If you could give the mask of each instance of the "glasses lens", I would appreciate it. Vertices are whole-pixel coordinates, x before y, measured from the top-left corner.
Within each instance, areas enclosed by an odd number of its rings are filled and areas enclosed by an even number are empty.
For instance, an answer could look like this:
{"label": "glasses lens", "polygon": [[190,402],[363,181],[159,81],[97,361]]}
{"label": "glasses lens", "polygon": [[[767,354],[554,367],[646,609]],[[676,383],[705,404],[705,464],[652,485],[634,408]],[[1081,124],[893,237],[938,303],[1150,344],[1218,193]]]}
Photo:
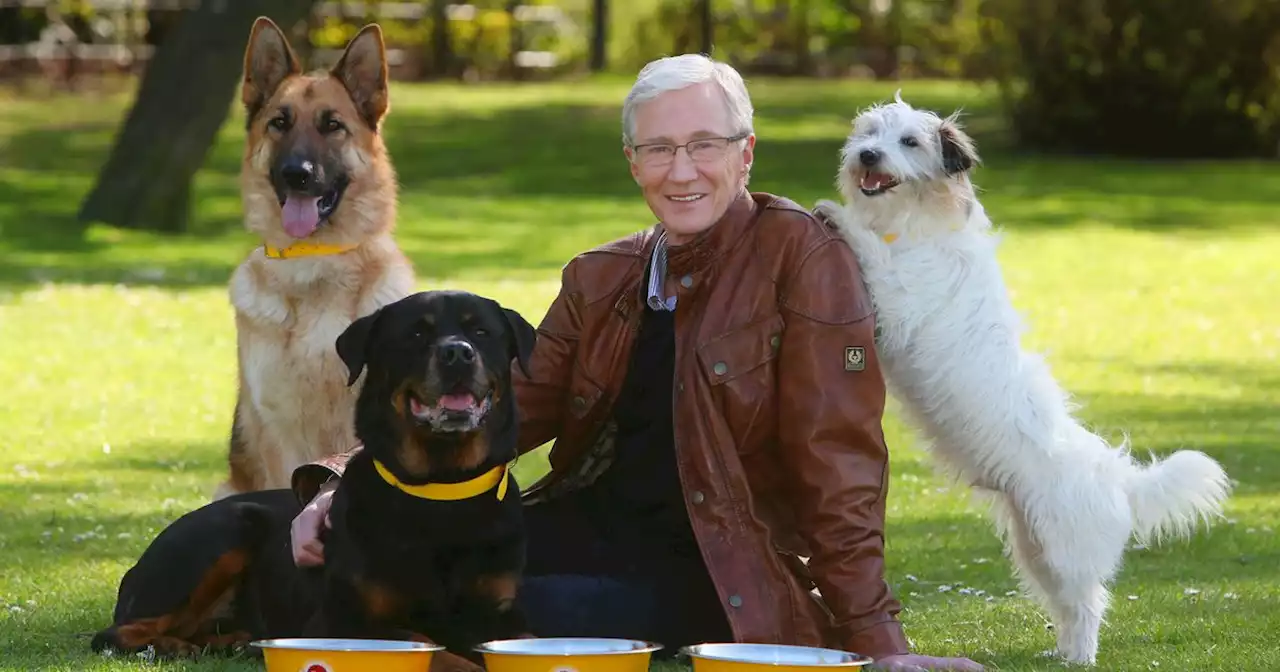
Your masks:
{"label": "glasses lens", "polygon": [[688,148],[691,158],[697,162],[703,162],[715,160],[723,156],[725,148],[727,147],[727,141],[722,139],[709,139],[707,140],[700,140],[689,144]]}

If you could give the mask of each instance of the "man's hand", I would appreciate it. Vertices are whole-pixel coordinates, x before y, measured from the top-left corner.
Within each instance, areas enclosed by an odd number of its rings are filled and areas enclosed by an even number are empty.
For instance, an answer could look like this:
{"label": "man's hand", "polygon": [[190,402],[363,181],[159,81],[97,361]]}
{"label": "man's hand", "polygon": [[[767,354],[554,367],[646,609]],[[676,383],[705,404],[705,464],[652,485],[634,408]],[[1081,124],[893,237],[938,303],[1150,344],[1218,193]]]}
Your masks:
{"label": "man's hand", "polygon": [[323,525],[325,529],[332,528],[328,514],[338,480],[334,479],[322,486],[314,498],[294,519],[291,526],[291,541],[294,563],[300,567],[320,566],[324,563],[323,545],[319,538]]}
{"label": "man's hand", "polygon": [[889,672],[921,672],[939,670],[952,670],[962,672],[983,672],[985,668],[981,665],[966,658],[944,658],[909,654],[890,656],[877,660],[871,669]]}

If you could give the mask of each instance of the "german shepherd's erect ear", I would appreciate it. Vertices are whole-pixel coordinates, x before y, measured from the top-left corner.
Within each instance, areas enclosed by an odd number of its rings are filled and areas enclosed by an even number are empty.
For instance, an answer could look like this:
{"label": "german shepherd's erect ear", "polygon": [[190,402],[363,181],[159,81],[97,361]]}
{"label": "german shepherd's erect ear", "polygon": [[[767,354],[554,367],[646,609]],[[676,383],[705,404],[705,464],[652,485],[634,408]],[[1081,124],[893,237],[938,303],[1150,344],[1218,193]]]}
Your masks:
{"label": "german shepherd's erect ear", "polygon": [[244,76],[242,88],[242,99],[248,120],[252,120],[286,78],[301,72],[301,66],[284,33],[269,17],[261,16],[255,21],[249,37],[244,60]]}
{"label": "german shepherd's erect ear", "polygon": [[342,56],[331,70],[331,74],[343,83],[365,122],[371,129],[377,132],[379,123],[389,109],[388,80],[388,69],[382,30],[376,23],[364,26],[348,44]]}

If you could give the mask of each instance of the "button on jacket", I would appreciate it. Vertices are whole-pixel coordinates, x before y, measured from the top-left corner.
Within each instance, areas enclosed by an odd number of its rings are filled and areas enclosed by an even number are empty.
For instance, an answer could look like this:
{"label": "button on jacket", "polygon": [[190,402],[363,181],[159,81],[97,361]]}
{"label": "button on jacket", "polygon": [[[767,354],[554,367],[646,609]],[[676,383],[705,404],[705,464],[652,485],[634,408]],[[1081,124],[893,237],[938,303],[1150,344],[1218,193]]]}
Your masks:
{"label": "button on jacket", "polygon": [[[691,527],[737,641],[837,647],[879,658],[907,652],[907,642],[896,616],[900,608],[884,580],[883,536],[889,462],[881,425],[886,390],[874,349],[874,314],[853,253],[837,234],[795,203],[770,194],[742,192],[719,222],[692,242],[667,249],[667,276],[676,279],[674,428],[677,462]],[[514,367],[522,453],[553,440],[549,472],[525,491],[528,506],[590,485],[610,465],[613,454],[612,402],[619,397],[648,292],[644,278],[661,230],[656,226],[575,256],[563,269],[561,289],[540,325],[528,377]],[[295,491],[307,501],[326,478],[342,472],[348,453],[299,467],[294,474]]]}

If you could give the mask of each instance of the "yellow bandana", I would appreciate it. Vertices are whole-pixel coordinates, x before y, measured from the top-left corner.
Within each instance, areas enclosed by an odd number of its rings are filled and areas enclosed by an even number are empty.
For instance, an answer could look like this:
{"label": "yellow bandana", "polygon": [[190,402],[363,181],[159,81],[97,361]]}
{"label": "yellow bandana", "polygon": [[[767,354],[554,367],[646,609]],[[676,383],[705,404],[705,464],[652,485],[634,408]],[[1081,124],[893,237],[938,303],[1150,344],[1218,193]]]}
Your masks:
{"label": "yellow bandana", "polygon": [[374,460],[375,467],[381,477],[389,484],[406,493],[419,498],[440,501],[457,501],[477,496],[497,487],[496,498],[501,501],[505,498],[509,480],[507,465],[500,465],[472,479],[457,483],[431,483],[419,485],[410,485],[400,482],[379,460]]}
{"label": "yellow bandana", "polygon": [[341,254],[355,249],[357,245],[330,245],[298,241],[285,248],[278,248],[264,244],[264,253],[269,258],[284,259],[308,256],[319,256]]}

